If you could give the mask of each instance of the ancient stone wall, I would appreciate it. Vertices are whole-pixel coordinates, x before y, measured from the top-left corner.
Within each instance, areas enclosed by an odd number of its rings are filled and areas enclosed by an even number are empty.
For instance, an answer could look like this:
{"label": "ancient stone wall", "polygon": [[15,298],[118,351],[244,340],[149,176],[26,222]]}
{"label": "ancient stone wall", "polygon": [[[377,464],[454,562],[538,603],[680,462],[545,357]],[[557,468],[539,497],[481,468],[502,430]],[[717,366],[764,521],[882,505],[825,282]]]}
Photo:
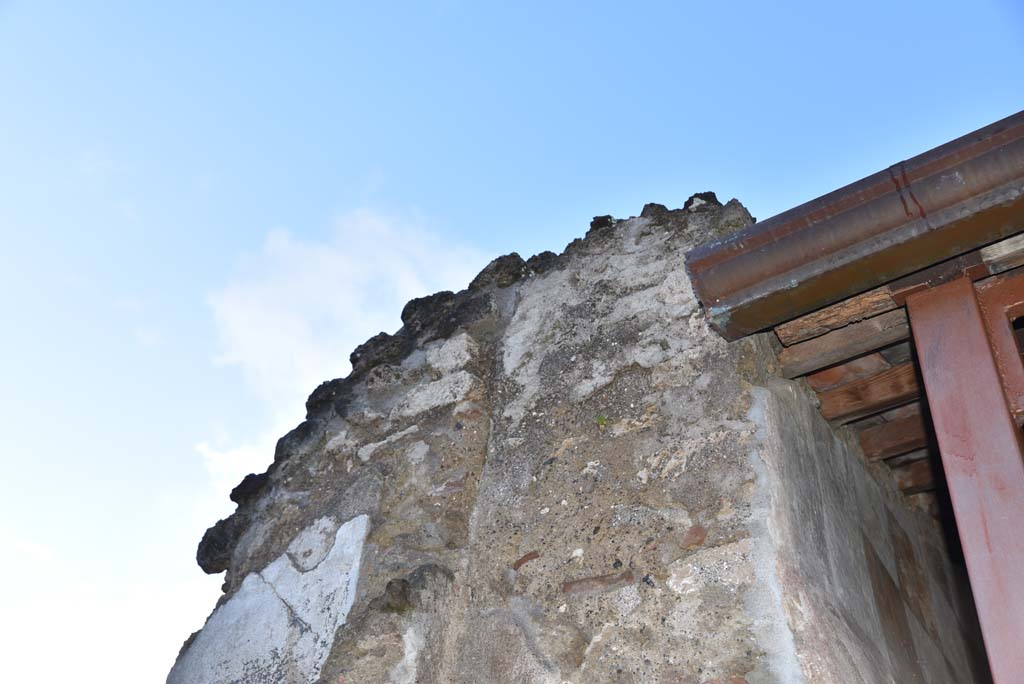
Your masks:
{"label": "ancient stone wall", "polygon": [[811,393],[793,382],[770,380],[764,388],[753,389],[755,420],[765,428],[759,453],[767,467],[768,488],[774,500],[768,520],[798,654],[809,682],[986,682],[989,676],[976,617],[962,560],[954,564],[938,521],[908,504],[883,466],[870,473],[850,434],[836,435],[823,420],[811,401]]}
{"label": "ancient stone wall", "polygon": [[[908,510],[860,464],[858,453],[824,424],[799,386],[773,379],[773,356],[764,339],[727,344],[708,329],[682,267],[684,252],[698,241],[739,228],[752,220],[742,205],[701,194],[676,211],[649,204],[639,218],[619,221],[603,216],[562,254],[544,253],[524,262],[515,254],[493,261],[463,293],[441,293],[408,303],[399,333],[378,335],[352,353],[353,374],[318,387],[307,402],[308,419],[281,440],[268,473],[247,477],[231,495],[239,509],[206,532],[197,556],[204,571],[225,573],[225,595],[203,629],[188,640],[168,680],[171,684],[300,682],[355,683],[626,682],[756,684],[767,682],[887,682],[909,671],[892,645],[910,638],[925,682],[974,682],[960,626],[970,621],[952,597],[954,580],[935,524]],[[898,595],[902,614],[878,600]]]}

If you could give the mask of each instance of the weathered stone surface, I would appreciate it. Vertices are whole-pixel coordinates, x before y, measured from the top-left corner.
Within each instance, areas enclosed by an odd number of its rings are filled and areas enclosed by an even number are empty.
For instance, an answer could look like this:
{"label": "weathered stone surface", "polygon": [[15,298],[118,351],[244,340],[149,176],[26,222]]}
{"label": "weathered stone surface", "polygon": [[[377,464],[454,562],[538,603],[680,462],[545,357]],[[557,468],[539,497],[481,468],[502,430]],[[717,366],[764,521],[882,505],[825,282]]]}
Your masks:
{"label": "weathered stone surface", "polygon": [[350,362],[355,372],[364,371],[382,364],[393,364],[400,363],[411,351],[414,345],[414,340],[403,334],[393,335],[382,332],[355,349],[350,356]]}
{"label": "weathered stone surface", "polygon": [[230,499],[237,504],[245,504],[252,500],[261,493],[269,478],[268,474],[264,473],[260,474],[249,474],[230,492]]}
{"label": "weathered stone surface", "polygon": [[545,251],[531,257],[527,260],[526,265],[531,272],[538,274],[542,274],[556,266],[558,262],[558,256],[551,251]]}
{"label": "weathered stone surface", "polygon": [[[775,497],[770,519],[782,592],[787,593],[788,609],[797,653],[809,681],[857,681],[988,682],[988,674],[982,655],[972,649],[981,641],[972,605],[962,597],[970,591],[965,583],[949,584],[948,576],[955,571],[946,555],[935,550],[944,545],[942,531],[927,515],[909,506],[890,477],[867,477],[852,435],[832,433],[801,387],[794,383],[774,380],[755,390],[753,411],[764,426],[760,453],[767,470],[765,476]],[[931,556],[930,567],[919,560]]]}
{"label": "weathered stone surface", "polygon": [[513,284],[523,277],[528,271],[526,263],[517,252],[496,258],[482,270],[469,285],[470,290],[482,289],[492,284],[500,288],[506,288]]}
{"label": "weathered stone surface", "polygon": [[206,531],[197,549],[197,563],[204,572],[213,574],[225,571],[228,567],[235,548],[248,523],[248,517],[236,513],[219,521]]}
{"label": "weathered stone surface", "polygon": [[[413,300],[403,312],[403,328],[358,348],[350,377],[322,384],[307,401],[308,421],[283,439],[269,473],[238,488],[238,512],[212,529],[201,546],[205,570],[227,569],[224,600],[178,660],[171,681],[472,684],[499,682],[549,683],[884,682],[909,670],[889,649],[909,636],[929,682],[977,682],[964,637],[974,623],[963,602],[947,595],[962,586],[931,519],[910,510],[866,468],[852,443],[828,426],[800,386],[773,378],[775,362],[764,339],[727,344],[708,329],[682,266],[685,251],[699,241],[753,221],[741,204],[700,192],[681,210],[648,204],[642,217],[619,221],[602,216],[560,256],[548,253],[525,262],[515,253],[491,262],[466,290]],[[886,621],[879,613],[874,586],[905,601],[904,623]],[[331,566],[339,534],[364,520],[358,550]],[[868,539],[887,575],[872,574],[860,539]]]}
{"label": "weathered stone surface", "polygon": [[669,209],[664,205],[656,203],[648,203],[643,208],[640,215],[643,218],[659,218],[668,215]]}
{"label": "weathered stone surface", "polygon": [[402,311],[401,318],[404,327],[412,333],[417,334],[439,320],[447,316],[458,300],[451,291],[445,291],[413,300],[406,304]]}
{"label": "weathered stone surface", "polygon": [[696,193],[686,200],[683,209],[690,211],[702,211],[713,210],[717,207],[722,206],[715,193],[710,191]]}

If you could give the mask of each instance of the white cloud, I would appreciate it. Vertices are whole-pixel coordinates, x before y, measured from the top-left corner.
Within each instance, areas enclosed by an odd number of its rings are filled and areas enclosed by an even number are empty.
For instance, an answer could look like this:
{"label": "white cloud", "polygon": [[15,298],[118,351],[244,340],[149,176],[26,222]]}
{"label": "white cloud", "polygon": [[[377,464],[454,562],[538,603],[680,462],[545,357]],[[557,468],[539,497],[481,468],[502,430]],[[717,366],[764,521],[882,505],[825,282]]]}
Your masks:
{"label": "white cloud", "polygon": [[243,257],[230,282],[210,295],[219,346],[216,362],[239,367],[249,387],[263,403],[268,417],[262,428],[242,438],[211,440],[196,445],[218,489],[225,491],[247,473],[262,471],[270,462],[276,440],[303,419],[305,398],[320,382],[349,373],[348,355],[356,346],[380,331],[393,332],[401,325],[400,312],[407,300],[442,290],[462,290],[488,259],[471,248],[453,244],[410,220],[389,217],[364,209],[340,216],[327,237],[318,241],[300,239],[281,229],[267,234],[260,252]]}

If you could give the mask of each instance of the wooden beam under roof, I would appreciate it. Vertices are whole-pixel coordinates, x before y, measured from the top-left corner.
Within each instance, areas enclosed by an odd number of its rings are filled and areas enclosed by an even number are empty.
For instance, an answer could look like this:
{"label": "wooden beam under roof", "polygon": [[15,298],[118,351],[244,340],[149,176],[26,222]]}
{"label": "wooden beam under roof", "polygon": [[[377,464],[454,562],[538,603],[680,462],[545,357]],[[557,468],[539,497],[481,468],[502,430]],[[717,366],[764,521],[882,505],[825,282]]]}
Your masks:
{"label": "wooden beam under roof", "polygon": [[887,369],[893,365],[881,353],[871,353],[834,366],[829,367],[810,374],[806,376],[807,381],[813,390],[819,393],[869,376]]}
{"label": "wooden beam under roof", "polygon": [[976,280],[1024,265],[1024,234],[1019,234],[941,263],[869,291],[841,301],[777,326],[774,330],[782,344],[788,348],[901,307],[910,293],[966,275]]}
{"label": "wooden beam under roof", "polygon": [[774,329],[783,345],[788,346],[823,335],[861,320],[893,310],[898,306],[885,286],[839,302],[783,324]]}
{"label": "wooden beam under roof", "polygon": [[828,420],[843,424],[908,403],[920,396],[921,392],[914,365],[907,363],[819,394],[822,415]]}
{"label": "wooden beam under roof", "polygon": [[934,490],[936,486],[933,468],[928,458],[923,458],[893,468],[892,472],[897,485],[904,494],[911,494]]}
{"label": "wooden beam under roof", "polygon": [[927,430],[924,418],[919,410],[911,415],[876,426],[867,428],[857,435],[866,460],[871,461],[886,459],[923,448],[928,444]]}
{"label": "wooden beam under roof", "polygon": [[907,339],[910,331],[905,309],[896,309],[781,350],[779,356],[783,376],[787,378],[799,377],[813,371],[871,352]]}

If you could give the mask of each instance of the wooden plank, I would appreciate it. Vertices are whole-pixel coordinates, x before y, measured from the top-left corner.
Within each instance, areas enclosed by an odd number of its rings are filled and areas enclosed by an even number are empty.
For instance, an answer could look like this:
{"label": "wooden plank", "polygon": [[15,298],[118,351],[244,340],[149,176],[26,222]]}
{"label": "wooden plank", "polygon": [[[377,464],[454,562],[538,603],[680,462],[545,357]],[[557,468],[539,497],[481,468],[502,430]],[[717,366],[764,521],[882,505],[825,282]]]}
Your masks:
{"label": "wooden plank", "polygon": [[917,493],[908,495],[907,497],[912,506],[917,508],[925,512],[936,519],[940,518],[941,511],[937,496],[933,491],[923,491]]}
{"label": "wooden plank", "polygon": [[921,410],[921,402],[913,402],[915,403],[907,404],[884,412],[878,415],[886,421],[892,421],[920,414]]}
{"label": "wooden plank", "polygon": [[930,459],[921,459],[893,468],[892,472],[897,485],[905,494],[912,494],[925,491],[935,490],[935,479]]}
{"label": "wooden plank", "polygon": [[980,250],[974,250],[931,266],[889,283],[887,287],[893,299],[898,305],[903,306],[909,296],[964,277],[974,280],[982,279],[988,275],[988,268],[983,262]]}
{"label": "wooden plank", "polygon": [[844,385],[820,394],[821,412],[826,419],[842,424],[902,405],[918,398],[921,392],[913,365],[909,363],[888,369],[872,376]]}
{"label": "wooden plank", "polygon": [[931,458],[932,455],[928,448],[923,448],[911,452],[890,458],[884,461],[887,466],[891,469],[916,461]]}
{"label": "wooden plank", "polygon": [[900,418],[875,427],[868,428],[860,432],[858,436],[865,459],[869,461],[881,460],[923,448],[928,444],[927,432],[923,416],[917,411],[916,415]]}
{"label": "wooden plank", "polygon": [[879,372],[892,366],[880,353],[872,353],[835,366],[830,367],[807,375],[808,384],[817,392],[825,391],[846,383],[852,382]]}
{"label": "wooden plank", "polygon": [[907,341],[883,349],[879,352],[893,366],[905,363],[911,360],[912,356],[911,344]]}
{"label": "wooden plank", "polygon": [[901,341],[909,338],[909,327],[905,310],[899,309],[876,316],[783,349],[778,355],[784,377],[794,378]]}
{"label": "wooden plank", "polygon": [[776,327],[775,331],[783,345],[788,346],[816,337],[864,319],[872,317],[893,310],[897,306],[886,287],[881,287],[836,303],[832,305],[810,313]]}
{"label": "wooden plank", "polygon": [[880,413],[852,421],[846,424],[853,430],[858,433],[864,429],[877,426],[887,422],[884,417],[884,413]]}
{"label": "wooden plank", "polygon": [[1020,234],[990,245],[980,250],[983,262],[988,266],[989,273],[993,275],[1024,265],[1024,234]]}
{"label": "wooden plank", "polygon": [[902,305],[908,295],[924,288],[966,275],[974,280],[1006,271],[1024,265],[1024,232],[939,264],[932,266],[888,284],[815,311],[775,327],[777,335],[784,346],[791,346],[865,319],[890,311]]}

